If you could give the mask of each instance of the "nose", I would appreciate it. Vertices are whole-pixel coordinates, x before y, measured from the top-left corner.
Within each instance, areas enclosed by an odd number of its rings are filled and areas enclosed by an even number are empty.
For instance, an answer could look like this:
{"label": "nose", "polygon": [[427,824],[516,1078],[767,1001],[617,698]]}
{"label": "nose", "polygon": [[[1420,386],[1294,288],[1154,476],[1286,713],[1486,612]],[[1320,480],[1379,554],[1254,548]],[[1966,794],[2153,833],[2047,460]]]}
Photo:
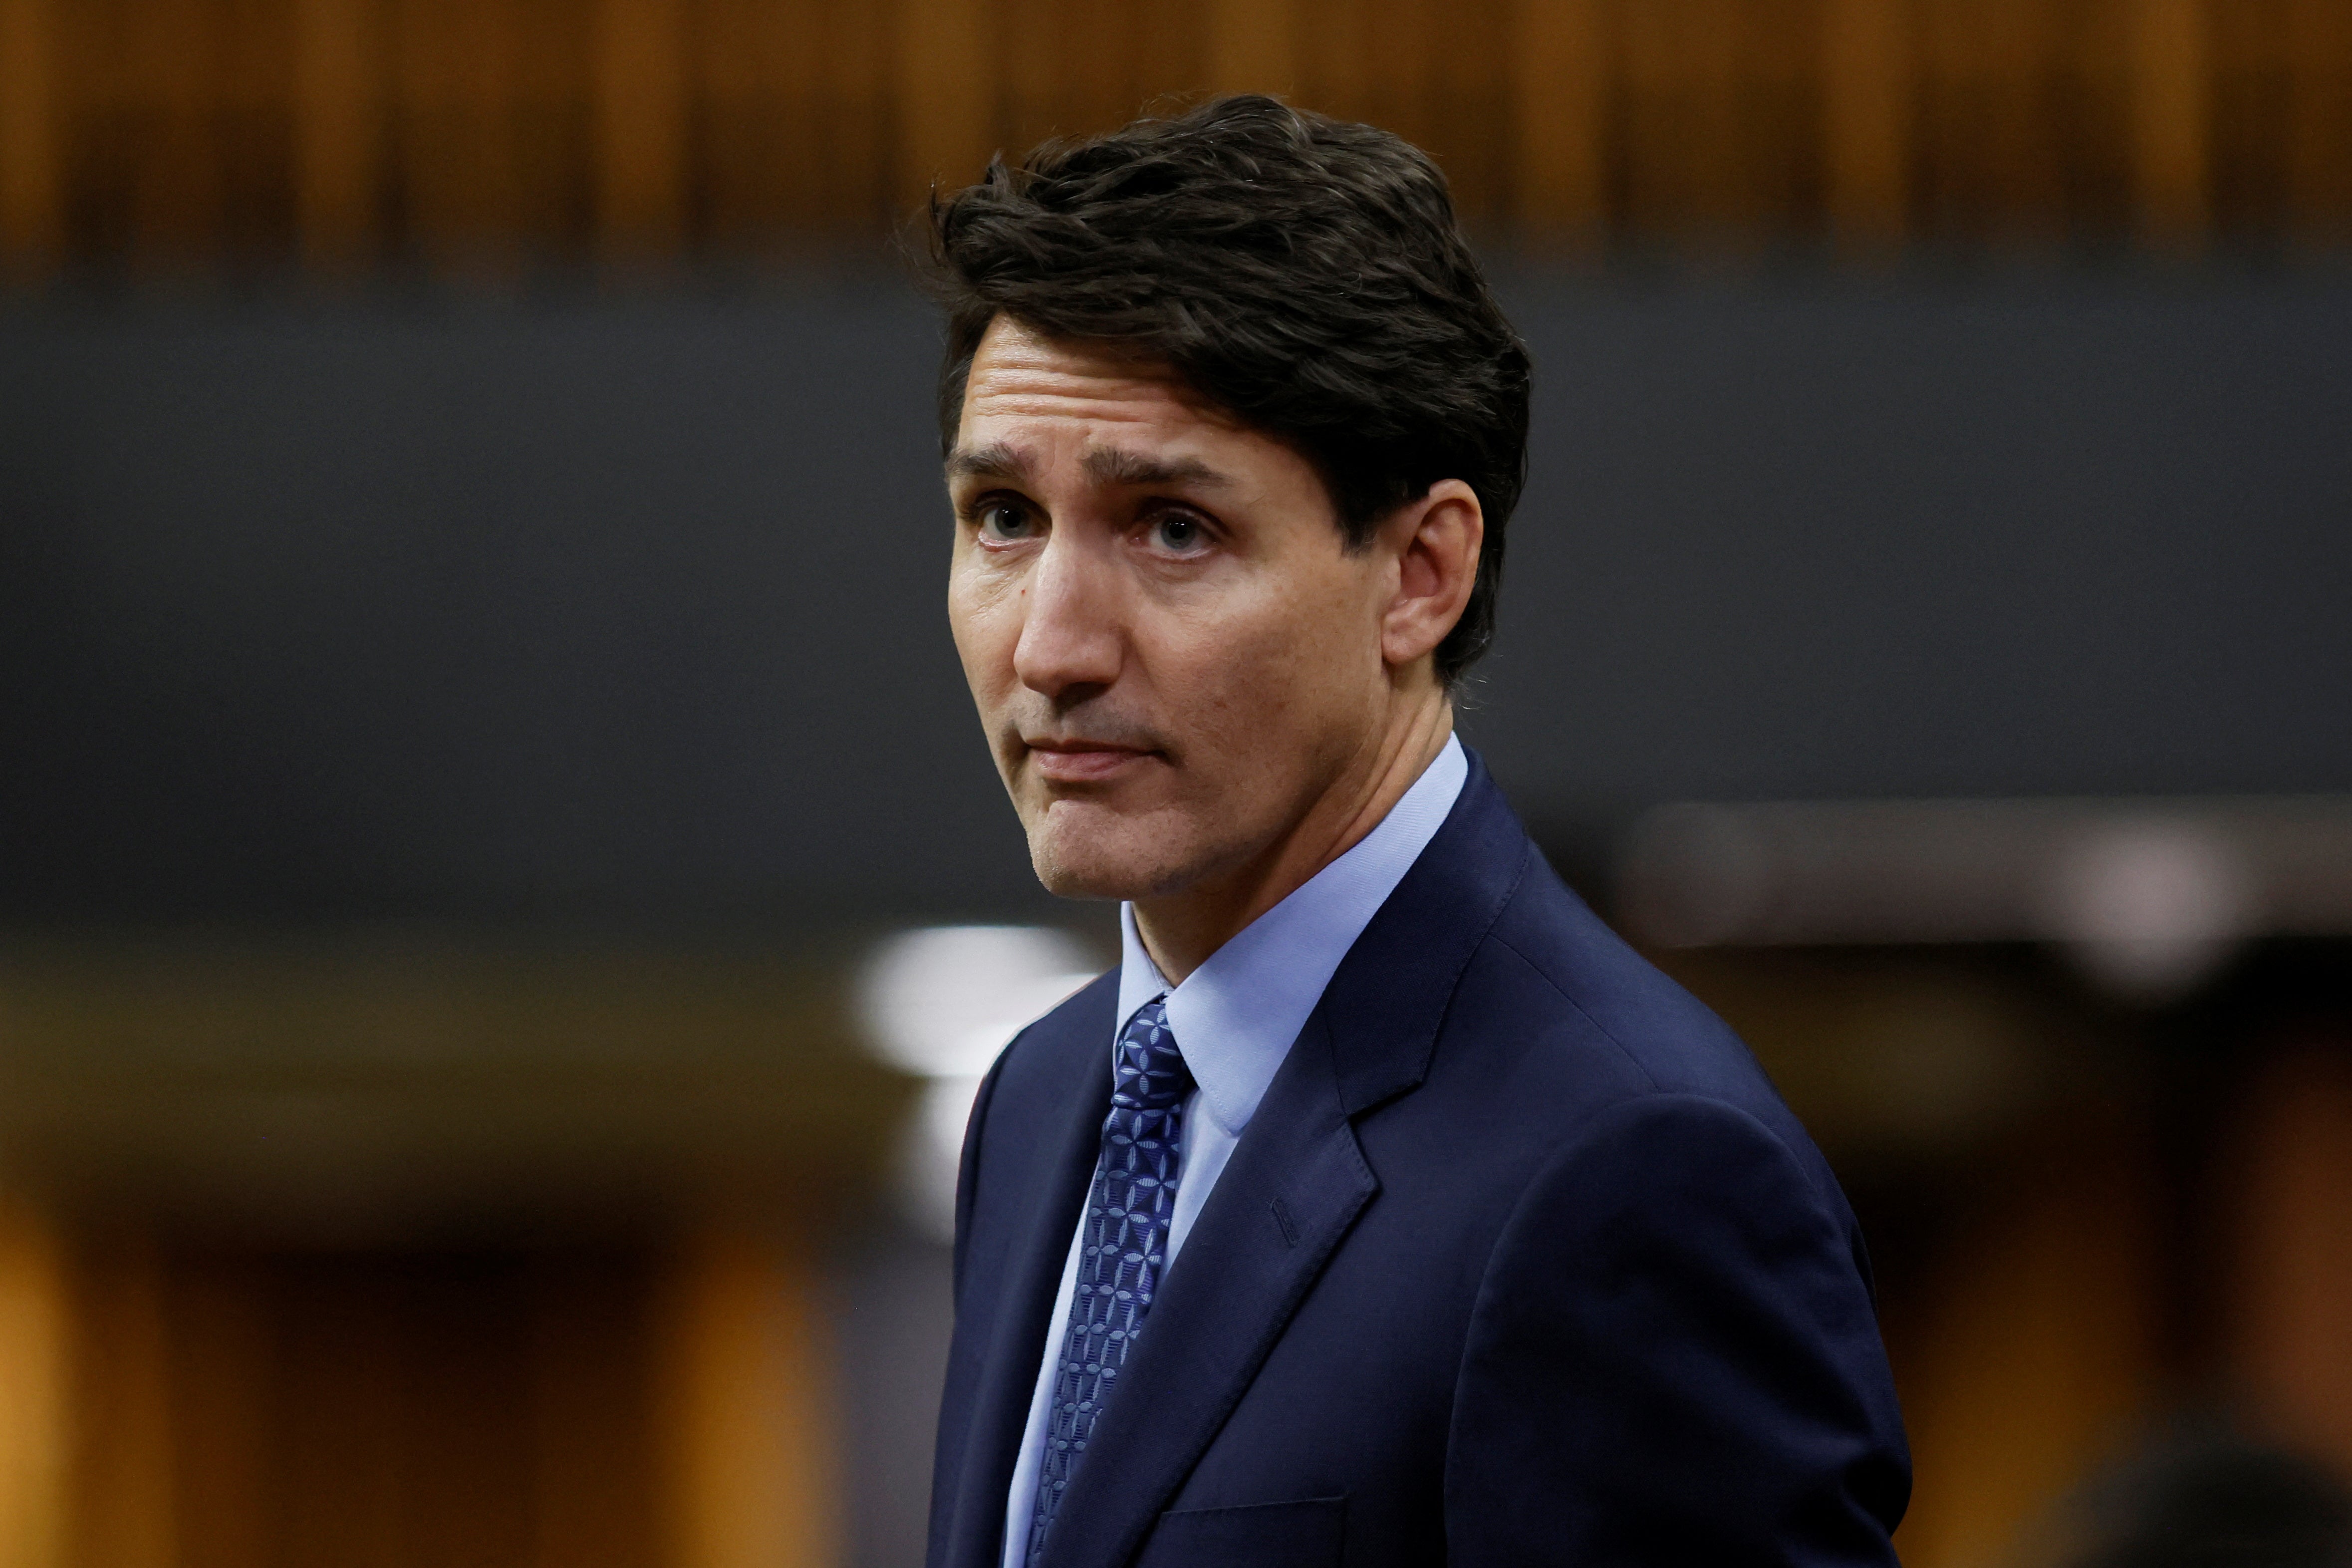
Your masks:
{"label": "nose", "polygon": [[1022,631],[1014,648],[1014,672],[1023,684],[1065,708],[1107,689],[1119,675],[1124,651],[1115,574],[1066,529],[1048,538],[1025,584]]}

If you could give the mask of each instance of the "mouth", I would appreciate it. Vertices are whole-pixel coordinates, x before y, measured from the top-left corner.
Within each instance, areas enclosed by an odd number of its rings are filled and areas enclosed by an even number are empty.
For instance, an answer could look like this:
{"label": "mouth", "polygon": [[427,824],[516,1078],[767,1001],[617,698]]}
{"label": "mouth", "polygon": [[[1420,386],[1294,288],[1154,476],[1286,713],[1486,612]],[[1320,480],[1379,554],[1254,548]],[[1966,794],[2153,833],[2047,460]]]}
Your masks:
{"label": "mouth", "polygon": [[1052,784],[1093,784],[1108,782],[1163,754],[1149,748],[1081,739],[1023,738],[1036,775]]}

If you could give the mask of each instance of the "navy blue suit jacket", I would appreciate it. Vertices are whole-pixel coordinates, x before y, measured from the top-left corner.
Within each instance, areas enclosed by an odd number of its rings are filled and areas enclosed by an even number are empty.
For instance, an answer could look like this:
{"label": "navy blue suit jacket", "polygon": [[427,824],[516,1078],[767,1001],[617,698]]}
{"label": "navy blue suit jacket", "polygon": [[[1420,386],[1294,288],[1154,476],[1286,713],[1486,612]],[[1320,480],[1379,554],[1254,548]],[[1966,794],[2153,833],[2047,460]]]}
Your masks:
{"label": "navy blue suit jacket", "polygon": [[[1553,875],[1476,759],[1448,820],[1350,951],[1269,1088],[1169,1275],[1044,1543],[1044,1568],[1387,1568],[1391,1565],[1887,1564],[1910,1471],[1856,1222],[1824,1161],[1743,1046],[1717,1017],[1623,944]],[[931,1512],[930,1568],[997,1568],[1009,1488],[1055,1296],[1108,1108],[1117,974],[1101,978],[1015,1038],[979,1090],[962,1159],[955,1259],[956,1325],[940,1416]]]}

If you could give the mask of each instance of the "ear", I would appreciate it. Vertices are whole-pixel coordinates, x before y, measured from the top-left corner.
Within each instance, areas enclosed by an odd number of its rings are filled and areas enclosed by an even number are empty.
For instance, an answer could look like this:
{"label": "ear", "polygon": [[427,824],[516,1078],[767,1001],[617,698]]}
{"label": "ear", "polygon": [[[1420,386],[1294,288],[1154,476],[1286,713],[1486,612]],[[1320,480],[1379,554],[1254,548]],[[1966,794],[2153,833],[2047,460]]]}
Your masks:
{"label": "ear", "polygon": [[1445,479],[1386,520],[1380,529],[1383,544],[1393,552],[1397,564],[1395,593],[1383,611],[1381,624],[1382,658],[1392,669],[1402,669],[1429,658],[1460,619],[1475,583],[1484,534],[1483,509],[1475,491],[1465,481]]}

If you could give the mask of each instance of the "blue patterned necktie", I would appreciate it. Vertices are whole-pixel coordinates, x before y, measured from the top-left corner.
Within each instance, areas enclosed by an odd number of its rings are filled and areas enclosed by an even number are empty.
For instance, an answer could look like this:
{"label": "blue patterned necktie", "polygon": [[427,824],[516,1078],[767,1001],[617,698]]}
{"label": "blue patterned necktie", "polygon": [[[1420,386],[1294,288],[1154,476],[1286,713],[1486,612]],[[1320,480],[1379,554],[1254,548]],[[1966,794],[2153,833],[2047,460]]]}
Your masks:
{"label": "blue patterned necktie", "polygon": [[1155,999],[1137,1011],[1118,1041],[1112,1108],[1102,1131],[1101,1149],[1089,1194],[1075,1288],[1056,1368],[1051,1409],[1026,1558],[1034,1565],[1067,1484],[1136,1339],[1160,1282],[1179,1173],[1183,1102],[1195,1085],[1168,1026],[1164,999]]}

